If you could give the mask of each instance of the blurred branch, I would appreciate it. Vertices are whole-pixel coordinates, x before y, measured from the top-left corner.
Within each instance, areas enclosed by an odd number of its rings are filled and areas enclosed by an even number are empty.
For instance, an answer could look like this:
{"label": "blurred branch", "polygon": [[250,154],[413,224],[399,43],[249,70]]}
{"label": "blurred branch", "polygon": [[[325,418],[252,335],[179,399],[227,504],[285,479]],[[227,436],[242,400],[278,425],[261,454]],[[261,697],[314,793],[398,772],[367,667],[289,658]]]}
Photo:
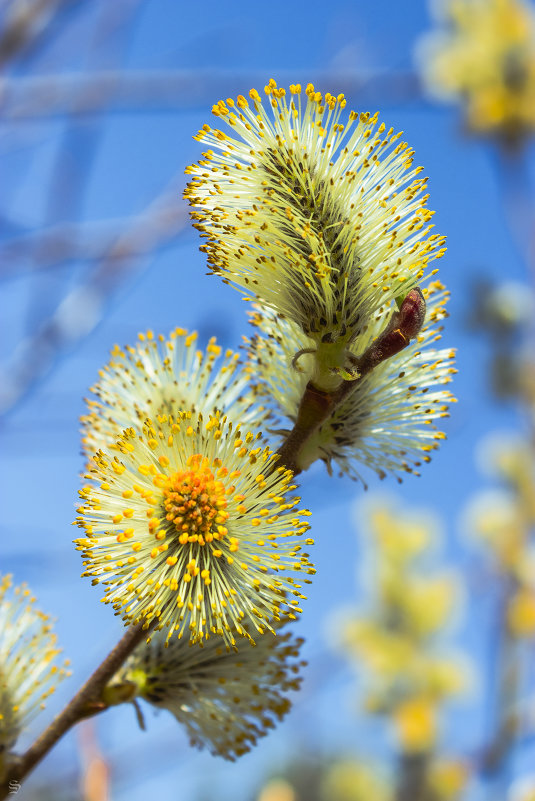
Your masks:
{"label": "blurred branch", "polygon": [[[111,111],[181,111],[194,108],[205,108],[219,98],[243,92],[244,87],[266,84],[266,72],[249,72],[177,69],[173,70],[127,71],[105,70],[86,73],[55,74],[6,79],[0,89],[0,112],[5,122],[68,114],[92,114],[105,109]],[[305,79],[321,86],[328,84],[340,92],[374,104],[403,103],[422,99],[418,78],[413,72],[396,72],[375,70],[357,72],[307,71]],[[277,71],[281,83],[297,80],[295,72]]]}
{"label": "blurred branch", "polygon": [[7,412],[21,399],[35,382],[48,372],[61,351],[73,345],[97,326],[111,295],[139,268],[139,257],[148,255],[162,246],[174,240],[187,223],[186,210],[178,203],[178,181],[173,181],[170,188],[148,207],[146,212],[131,219],[130,224],[110,243],[108,248],[97,258],[97,263],[88,278],[68,293],[50,317],[18,346],[11,363],[4,371],[0,383],[0,414]]}
{"label": "blurred branch", "polygon": [[[532,286],[535,280],[535,195],[530,172],[528,155],[523,149],[511,153],[500,150],[497,155],[497,171],[504,209],[505,218],[517,256],[522,260],[527,267],[528,276],[531,280]],[[533,337],[533,325],[529,332]]]}
{"label": "blurred branch", "polygon": [[15,1],[10,4],[5,14],[0,33],[0,67],[13,59],[22,51],[27,49],[36,39],[53,21],[54,16],[64,7],[79,0],[33,0],[33,2],[19,2]]}
{"label": "blurred branch", "polygon": [[483,753],[482,764],[483,773],[496,782],[496,800],[501,799],[510,787],[511,779],[508,763],[515,745],[518,720],[512,713],[518,702],[518,684],[519,674],[518,647],[509,631],[507,621],[507,608],[516,588],[515,580],[510,578],[504,582],[500,626],[498,633],[499,638],[499,649],[497,659],[498,683],[496,694],[497,713],[493,738]]}
{"label": "blurred branch", "polygon": [[6,777],[0,781],[0,800],[4,801],[12,792],[11,788],[14,782],[19,783],[25,778],[71,728],[88,716],[98,714],[107,708],[101,696],[107,683],[136,647],[146,639],[154,628],[155,623],[141,623],[126,626],[126,631],[120,640],[76,693],[72,699],[33,743],[23,755],[14,755],[12,764],[8,762]]}
{"label": "blurred branch", "polygon": [[90,720],[83,723],[78,730],[78,740],[81,759],[83,764],[82,787],[82,794],[84,801],[107,801],[110,797],[110,767],[109,760],[104,759],[97,737],[94,720]]}
{"label": "blurred branch", "polygon": [[[25,272],[38,272],[49,269],[58,268],[72,261],[91,262],[104,258],[108,261],[123,260],[125,243],[131,258],[147,255],[150,250],[150,242],[143,233],[145,226],[151,227],[149,220],[141,216],[134,218],[130,217],[75,223],[62,223],[0,243],[0,280],[7,280],[19,277]],[[162,238],[155,242],[159,250],[174,243],[171,239]],[[175,199],[175,211],[180,221],[185,213],[184,209],[178,207],[179,200]]]}
{"label": "blurred branch", "polygon": [[418,754],[406,754],[402,755],[399,765],[395,801],[430,801],[427,784],[427,771],[429,760],[429,755],[427,752]]}
{"label": "blurred branch", "polygon": [[[48,198],[44,218],[44,228],[59,221],[68,220],[73,223],[82,216],[85,194],[106,128],[106,118],[103,113],[82,121],[76,116],[67,116],[61,132],[47,189]],[[136,18],[134,12],[140,0],[124,0],[111,4],[105,1],[96,4],[92,24],[87,36],[88,45],[87,68],[105,65],[118,70],[126,52]],[[26,333],[30,333],[43,323],[59,303],[65,289],[63,275],[56,273],[41,275],[30,283],[31,296],[26,312]]]}

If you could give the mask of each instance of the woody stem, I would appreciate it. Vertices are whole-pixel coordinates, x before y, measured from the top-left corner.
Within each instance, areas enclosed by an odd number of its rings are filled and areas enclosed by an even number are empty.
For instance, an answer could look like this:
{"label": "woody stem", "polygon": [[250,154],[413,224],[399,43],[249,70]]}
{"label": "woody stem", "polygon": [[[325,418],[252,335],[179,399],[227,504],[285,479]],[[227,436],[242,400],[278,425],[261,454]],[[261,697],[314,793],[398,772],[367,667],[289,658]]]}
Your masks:
{"label": "woody stem", "polygon": [[298,409],[294,426],[278,450],[279,461],[296,474],[301,473],[300,455],[309,439],[335,410],[356,388],[359,381],[381,363],[403,350],[419,332],[425,319],[425,301],[418,287],[408,293],[399,310],[393,314],[385,329],[360,357],[351,359],[351,369],[358,377],[354,380],[342,380],[337,389],[333,391],[327,391],[317,387],[310,381],[307,385]]}
{"label": "woody stem", "polygon": [[12,763],[7,765],[5,778],[0,782],[0,801],[5,800],[14,784],[21,782],[57,743],[66,732],[82,719],[103,710],[99,702],[102,691],[108,682],[136,647],[148,636],[149,628],[141,624],[128,626],[126,633],[63,710],[52,722],[23,755],[14,759]]}

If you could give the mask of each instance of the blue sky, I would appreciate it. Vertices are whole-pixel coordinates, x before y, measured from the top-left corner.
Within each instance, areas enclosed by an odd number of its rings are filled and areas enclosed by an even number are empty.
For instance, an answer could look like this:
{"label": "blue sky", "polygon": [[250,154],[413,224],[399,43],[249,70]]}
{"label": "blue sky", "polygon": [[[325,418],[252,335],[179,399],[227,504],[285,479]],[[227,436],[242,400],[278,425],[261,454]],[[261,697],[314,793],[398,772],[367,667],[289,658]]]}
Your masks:
{"label": "blue sky", "polygon": [[[387,74],[411,71],[414,40],[430,26],[427,3],[355,2],[188,3],[158,0],[131,5],[130,24],[97,41],[94,32],[103,3],[77,2],[58,18],[36,49],[17,61],[9,73],[13,81],[58,72],[67,74],[113,67],[117,41],[122,39],[119,62],[125,70],[184,70],[184,86],[177,102],[147,110],[108,111],[82,117],[69,129],[63,115],[8,121],[0,131],[0,155],[3,167],[0,210],[3,241],[64,221],[107,220],[139,214],[176,179],[176,215],[180,218],[184,167],[199,157],[202,148],[192,138],[220,96],[219,90],[245,93],[256,82],[260,90],[271,76],[283,83],[322,79],[317,88],[337,94],[343,76],[386,70],[385,93],[366,97],[366,109],[379,111],[387,125],[402,130],[426,171],[437,230],[448,236],[448,253],[440,264],[440,276],[453,294],[443,343],[458,348],[457,404],[446,426],[448,439],[420,479],[408,478],[400,488],[391,480],[370,490],[392,491],[407,504],[433,508],[443,521],[446,558],[462,566],[468,558],[459,534],[459,516],[472,493],[485,484],[475,465],[474,449],[482,437],[495,428],[516,429],[520,424],[512,410],[492,403],[487,387],[488,350],[483,340],[465,327],[471,304],[471,280],[482,273],[494,279],[528,280],[505,221],[494,155],[489,147],[462,137],[456,108],[440,108],[417,96],[396,98]],[[70,543],[76,531],[71,527],[81,466],[78,416],[84,411],[83,398],[114,343],[131,343],[147,327],[163,333],[178,325],[199,330],[204,340],[215,333],[224,345],[237,347],[247,328],[244,303],[235,291],[207,275],[196,232],[186,229],[171,246],[140,262],[127,281],[107,297],[104,316],[85,338],[62,351],[52,367],[5,419],[0,429],[3,512],[0,522],[0,567],[32,585],[42,608],[58,618],[57,633],[76,673],[49,705],[50,713],[75,690],[77,676],[85,676],[116,640],[121,628],[89,581],[80,580],[81,559]],[[371,751],[350,699],[355,690],[351,674],[328,645],[329,620],[337,607],[355,602],[360,549],[353,508],[363,499],[363,489],[347,480],[329,479],[320,465],[303,478],[304,502],[312,509],[318,572],[302,622],[310,664],[303,691],[289,719],[252,753],[233,766],[191,750],[172,717],[147,710],[148,733],[137,732],[131,708],[110,712],[96,722],[102,747],[117,766],[113,787],[114,801],[160,798],[192,798],[195,790],[239,801],[299,742],[328,751],[349,744]],[[41,273],[9,264],[9,278],[2,281],[1,358],[6,362],[18,344],[88,274],[88,263],[74,262]],[[468,749],[473,748],[481,722],[481,696],[456,707],[447,721],[446,738],[454,729]],[[83,166],[91,175],[80,198],[56,197],[48,191],[57,160],[65,162],[68,176]],[[76,768],[76,740],[70,735],[34,777],[71,775]],[[474,635],[474,618],[465,625],[463,642]],[[348,107],[361,109],[360,96],[348,96]],[[480,634],[475,647],[485,650],[486,643]]]}

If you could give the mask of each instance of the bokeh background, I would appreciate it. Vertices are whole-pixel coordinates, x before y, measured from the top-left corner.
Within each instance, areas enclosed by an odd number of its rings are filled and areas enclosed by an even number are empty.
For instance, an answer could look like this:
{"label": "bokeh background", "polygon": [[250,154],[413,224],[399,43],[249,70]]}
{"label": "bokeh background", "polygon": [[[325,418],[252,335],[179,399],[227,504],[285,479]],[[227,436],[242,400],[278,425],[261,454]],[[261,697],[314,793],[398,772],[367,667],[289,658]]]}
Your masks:
{"label": "bokeh background", "polygon": [[[493,768],[487,758],[505,716],[533,706],[533,630],[523,637],[517,660],[521,677],[504,713],[502,687],[504,572],[473,533],[473,516],[467,513],[479,491],[504,483],[482,441],[496,431],[531,442],[530,402],[517,386],[517,361],[529,372],[533,267],[533,153],[528,133],[512,153],[498,137],[470,134],[459,103],[439,104],[423,89],[415,53],[422,36],[435,25],[427,2],[365,1],[189,3],[171,0],[6,0],[0,5],[0,249],[1,323],[0,360],[1,463],[0,570],[30,584],[42,608],[57,618],[56,633],[73,670],[36,722],[27,742],[64,703],[120,636],[121,624],[99,600],[99,590],[80,578],[82,560],[71,544],[80,469],[79,419],[88,390],[114,343],[129,344],[147,327],[165,334],[177,325],[198,330],[203,344],[214,334],[223,345],[236,348],[247,331],[246,306],[237,293],[209,275],[182,198],[185,166],[199,158],[202,147],[192,139],[217,100],[262,87],[273,76],[281,86],[312,81],[320,91],[345,92],[351,109],[379,111],[386,125],[402,131],[428,176],[436,230],[448,236],[448,253],[438,266],[451,295],[443,343],[458,349],[457,403],[445,425],[448,438],[420,478],[408,476],[403,485],[371,479],[369,492],[347,479],[330,478],[318,464],[301,481],[305,505],[312,509],[317,573],[299,629],[306,638],[306,677],[288,718],[250,753],[233,765],[188,747],[186,736],[169,714],[146,709],[147,732],[139,731],[131,707],[115,709],[67,736],[18,793],[19,799],[124,799],[310,801],[337,759],[377,764],[389,787],[398,784],[403,749],[389,718],[366,709],[367,667],[343,647],[345,620],[373,607],[375,567],[369,508],[420,509],[436,519],[437,543],[429,557],[431,569],[456,571],[459,592],[435,639],[459,654],[466,665],[466,689],[440,705],[439,726],[431,747],[461,761],[467,780],[452,798],[526,801],[534,775],[535,741],[527,715]],[[351,797],[327,782],[323,801],[359,801],[350,779]],[[99,781],[91,771],[98,762],[104,771]]]}

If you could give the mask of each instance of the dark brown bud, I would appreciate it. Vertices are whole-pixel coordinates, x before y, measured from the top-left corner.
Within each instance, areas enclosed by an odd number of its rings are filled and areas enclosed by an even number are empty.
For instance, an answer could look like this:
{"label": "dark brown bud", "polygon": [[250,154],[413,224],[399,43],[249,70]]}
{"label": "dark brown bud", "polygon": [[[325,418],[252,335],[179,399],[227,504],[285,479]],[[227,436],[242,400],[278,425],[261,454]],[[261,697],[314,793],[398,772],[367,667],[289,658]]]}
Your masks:
{"label": "dark brown bud", "polygon": [[414,287],[407,295],[402,302],[398,311],[393,314],[387,327],[371,346],[369,350],[372,361],[375,365],[389,358],[404,349],[409,343],[420,331],[425,320],[426,306],[424,297],[419,287]]}
{"label": "dark brown bud", "polygon": [[414,287],[407,295],[402,302],[399,310],[393,321],[395,327],[399,329],[404,336],[409,340],[413,339],[420,331],[425,321],[426,309],[426,303],[422,292],[419,287]]}
{"label": "dark brown bud", "polygon": [[[371,371],[379,364],[390,358],[408,346],[411,340],[418,335],[425,321],[426,309],[426,303],[422,291],[416,286],[407,295],[401,303],[399,309],[395,311],[385,329],[361,356],[352,360],[352,369],[361,377]],[[337,394],[339,400],[352,391],[355,381],[345,381]]]}

